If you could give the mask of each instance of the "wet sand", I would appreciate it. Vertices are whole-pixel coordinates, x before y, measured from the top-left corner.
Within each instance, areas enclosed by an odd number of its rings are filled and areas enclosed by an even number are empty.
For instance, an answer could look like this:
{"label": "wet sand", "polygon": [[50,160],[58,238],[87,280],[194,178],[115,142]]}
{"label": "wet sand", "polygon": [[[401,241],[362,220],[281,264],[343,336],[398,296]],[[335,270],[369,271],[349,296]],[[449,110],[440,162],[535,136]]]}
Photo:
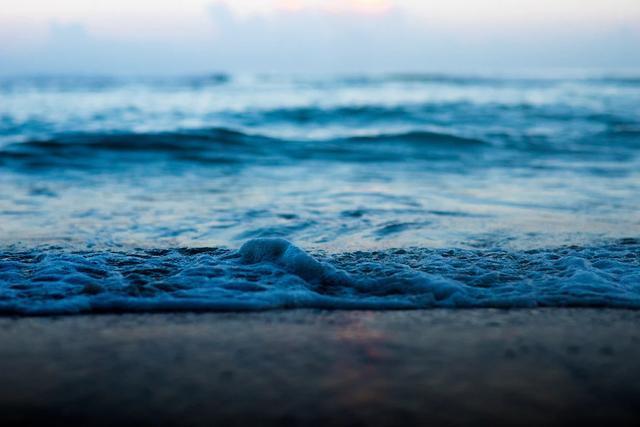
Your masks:
{"label": "wet sand", "polygon": [[640,311],[600,309],[483,310],[371,311],[298,310],[254,313],[118,315],[24,318],[0,318],[0,421],[5,425],[180,425],[350,425],[384,426],[413,424],[426,425],[562,425],[578,422],[636,425],[640,417]]}

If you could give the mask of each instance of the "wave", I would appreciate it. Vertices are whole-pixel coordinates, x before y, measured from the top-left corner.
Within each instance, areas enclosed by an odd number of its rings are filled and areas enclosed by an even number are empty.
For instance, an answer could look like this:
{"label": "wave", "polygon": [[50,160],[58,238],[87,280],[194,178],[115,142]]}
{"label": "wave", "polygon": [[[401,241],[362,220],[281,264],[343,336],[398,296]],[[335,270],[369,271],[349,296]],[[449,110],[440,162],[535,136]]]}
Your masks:
{"label": "wave", "polygon": [[365,125],[382,121],[386,123],[393,122],[415,123],[421,117],[427,114],[446,110],[450,111],[456,108],[463,108],[463,103],[447,103],[446,105],[440,104],[419,104],[386,106],[386,105],[352,105],[325,107],[315,106],[301,106],[262,110],[258,109],[229,114],[232,119],[251,124],[259,125],[280,124],[314,125],[340,124],[345,125],[361,124]]}
{"label": "wave", "polygon": [[636,85],[640,83],[640,79],[637,74],[605,75],[593,75],[577,73],[488,73],[470,74],[458,73],[400,72],[398,73],[363,74],[349,74],[339,75],[332,78],[324,77],[320,78],[280,77],[262,77],[267,81],[291,82],[320,85],[325,86],[329,83],[348,86],[363,86],[387,84],[435,84],[456,86],[519,87],[548,87],[561,84],[572,83]]}
{"label": "wave", "polygon": [[350,86],[389,84],[439,84],[467,86],[541,85],[545,86],[562,83],[573,82],[594,84],[598,83],[635,86],[640,85],[640,76],[636,73],[605,74],[597,75],[562,73],[551,74],[485,73],[476,74],[423,72],[406,72],[367,74],[346,74],[315,76],[315,77],[285,74],[236,75],[223,72],[168,76],[123,76],[105,75],[41,74],[0,77],[0,89],[8,91],[28,87],[43,89],[68,90],[99,90],[130,85],[153,85],[157,87],[198,89],[208,86],[226,85],[237,81],[259,83],[298,84],[326,87],[331,85]]}
{"label": "wave", "polygon": [[607,132],[609,136],[630,138],[634,143],[640,143],[640,127],[636,124],[619,124],[613,127]]}
{"label": "wave", "polygon": [[246,109],[240,112],[221,112],[222,118],[249,126],[295,125],[358,127],[369,128],[373,125],[380,126],[398,125],[415,126],[425,123],[444,126],[470,124],[486,126],[495,122],[516,125],[519,120],[530,119],[561,122],[578,121],[604,126],[615,126],[621,124],[636,124],[637,120],[631,114],[598,112],[589,107],[575,105],[568,102],[559,102],[551,105],[528,100],[516,102],[494,102],[453,99],[439,101],[405,102],[400,104],[368,103],[324,106],[318,105],[307,105],[291,107]]}
{"label": "wave", "polygon": [[616,76],[614,75],[595,78],[589,78],[585,80],[595,83],[601,83],[618,85],[625,86],[640,86],[640,76],[636,75],[622,75]]}
{"label": "wave", "polygon": [[29,168],[64,167],[74,167],[86,169],[106,167],[112,167],[114,160],[120,163],[134,163],[160,161],[169,159],[213,163],[237,163],[247,156],[257,154],[261,147],[269,143],[271,138],[253,135],[225,128],[205,129],[150,133],[73,133],[61,134],[49,139],[27,141],[7,145],[0,150],[0,165],[14,165]]}
{"label": "wave", "polygon": [[220,86],[233,82],[233,76],[226,73],[210,73],[163,77],[159,76],[133,76],[95,75],[34,75],[6,76],[0,77],[0,89],[4,92],[21,91],[25,89],[51,90],[68,92],[89,90],[99,92],[128,86],[151,85],[158,88],[170,89],[177,88],[200,89],[210,86]]}
{"label": "wave", "polygon": [[399,144],[406,143],[410,143],[423,144],[431,146],[439,145],[448,148],[471,146],[476,146],[489,145],[487,142],[479,139],[470,138],[444,133],[425,131],[410,131],[402,133],[386,133],[371,135],[357,136],[346,138],[347,141],[354,143],[365,143],[369,144],[380,143],[395,143]]}
{"label": "wave", "polygon": [[510,86],[533,86],[544,87],[567,80],[562,78],[552,78],[520,76],[475,75],[436,73],[389,73],[391,74],[371,75],[353,75],[340,77],[335,80],[339,83],[350,86],[365,85],[390,84],[442,84],[456,86],[487,86],[491,87]]}
{"label": "wave", "polygon": [[365,161],[370,160],[385,161],[403,159],[409,149],[414,155],[431,157],[444,150],[449,153],[486,145],[484,141],[450,134],[426,131],[414,131],[308,140],[295,140],[250,133],[227,128],[204,129],[154,133],[77,133],[61,134],[49,139],[35,140],[9,144],[0,149],[0,165],[18,164],[23,167],[39,168],[55,166],[89,168],[112,166],[114,159],[121,163],[172,159],[177,160],[213,163],[236,163],[278,157],[295,159],[312,158]]}
{"label": "wave", "polygon": [[58,249],[6,250],[0,253],[0,312],[6,315],[38,315],[117,312],[196,311],[223,311],[304,308],[342,309],[405,309],[493,307],[502,308],[535,307],[607,307],[640,309],[640,240],[630,238],[600,246],[521,251],[411,248],[370,252],[361,251],[329,255],[320,253],[313,255],[283,239],[261,238],[247,241],[239,250],[215,248],[152,249],[125,252],[105,251],[66,252]]}
{"label": "wave", "polygon": [[[318,79],[292,78],[296,82],[316,84],[326,86],[327,82],[348,86],[363,86],[387,84],[433,84],[457,86],[516,87],[535,87],[542,88],[569,83],[600,84],[610,84],[626,86],[635,86],[640,85],[640,78],[637,73],[633,74],[606,74],[602,75],[574,73],[557,73],[553,74],[543,73],[530,73],[526,74],[516,73],[486,73],[480,74],[401,72],[400,73],[360,74],[341,75],[331,79],[324,78]],[[281,78],[278,81],[291,81],[291,79]],[[273,76],[267,80],[274,80]]]}
{"label": "wave", "polygon": [[[444,127],[426,128],[408,127],[385,132],[355,128],[348,130],[332,130],[331,137],[284,137],[275,130],[254,130],[250,127],[217,127],[158,132],[82,132],[54,134],[50,137],[10,143],[0,146],[0,166],[19,169],[65,168],[76,169],[105,169],[134,164],[157,164],[171,162],[177,167],[183,162],[209,164],[276,163],[312,159],[326,161],[370,162],[428,161],[463,162],[465,167],[475,167],[479,153],[485,153],[485,158],[495,160],[488,165],[496,165],[503,161],[509,164],[514,158],[522,164],[544,157],[559,157],[575,160],[626,160],[635,158],[638,146],[638,127],[635,122],[607,116],[597,117],[604,130],[593,131],[588,135],[537,135],[502,129],[496,129],[481,135],[461,125],[458,131]],[[322,123],[323,114],[334,118],[349,110],[356,121],[371,122],[374,116],[384,116],[388,110],[370,106],[346,110],[296,109],[269,112],[283,116],[283,120],[293,120],[299,115],[314,123]],[[403,109],[399,115],[411,114]]]}

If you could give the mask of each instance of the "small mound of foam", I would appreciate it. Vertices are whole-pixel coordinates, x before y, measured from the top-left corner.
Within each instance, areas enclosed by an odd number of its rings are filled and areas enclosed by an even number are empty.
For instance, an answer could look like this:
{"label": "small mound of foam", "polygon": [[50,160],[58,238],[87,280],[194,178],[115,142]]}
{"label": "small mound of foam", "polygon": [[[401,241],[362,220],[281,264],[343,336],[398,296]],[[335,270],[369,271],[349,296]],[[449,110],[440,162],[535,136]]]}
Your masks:
{"label": "small mound of foam", "polygon": [[345,273],[337,270],[329,264],[320,262],[303,250],[284,239],[280,238],[257,238],[247,242],[238,250],[244,262],[250,264],[262,263],[266,262],[273,263],[281,267],[286,271],[299,277],[309,283],[324,285],[345,285],[349,283],[349,278]]}

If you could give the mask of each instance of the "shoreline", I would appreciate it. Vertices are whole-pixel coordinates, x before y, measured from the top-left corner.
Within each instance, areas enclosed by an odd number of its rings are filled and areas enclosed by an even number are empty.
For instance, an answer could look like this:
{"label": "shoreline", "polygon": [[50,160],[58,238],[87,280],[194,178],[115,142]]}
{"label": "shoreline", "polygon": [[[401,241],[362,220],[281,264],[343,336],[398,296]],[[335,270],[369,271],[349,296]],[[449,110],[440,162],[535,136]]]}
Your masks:
{"label": "shoreline", "polygon": [[305,309],[256,312],[74,315],[47,317],[0,317],[0,421],[6,424],[89,425],[244,425],[250,421],[262,425],[394,425],[412,423],[439,425],[487,424],[498,425],[565,425],[571,422],[614,422],[618,425],[635,425],[640,416],[640,310],[549,308],[508,310],[492,309],[381,311],[330,311]]}

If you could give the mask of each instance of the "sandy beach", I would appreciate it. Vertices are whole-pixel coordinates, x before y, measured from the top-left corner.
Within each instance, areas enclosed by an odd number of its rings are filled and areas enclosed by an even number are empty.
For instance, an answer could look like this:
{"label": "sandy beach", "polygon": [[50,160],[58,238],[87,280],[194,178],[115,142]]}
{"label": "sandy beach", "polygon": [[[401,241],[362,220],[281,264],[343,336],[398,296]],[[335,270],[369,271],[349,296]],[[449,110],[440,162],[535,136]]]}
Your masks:
{"label": "sandy beach", "polygon": [[530,310],[329,311],[301,310],[249,313],[116,315],[16,318],[0,318],[0,418],[4,425],[28,424],[67,425],[249,425],[401,425],[409,423],[424,425],[565,425],[575,422],[603,422],[633,426],[640,415],[640,312],[604,309],[544,309]]}

